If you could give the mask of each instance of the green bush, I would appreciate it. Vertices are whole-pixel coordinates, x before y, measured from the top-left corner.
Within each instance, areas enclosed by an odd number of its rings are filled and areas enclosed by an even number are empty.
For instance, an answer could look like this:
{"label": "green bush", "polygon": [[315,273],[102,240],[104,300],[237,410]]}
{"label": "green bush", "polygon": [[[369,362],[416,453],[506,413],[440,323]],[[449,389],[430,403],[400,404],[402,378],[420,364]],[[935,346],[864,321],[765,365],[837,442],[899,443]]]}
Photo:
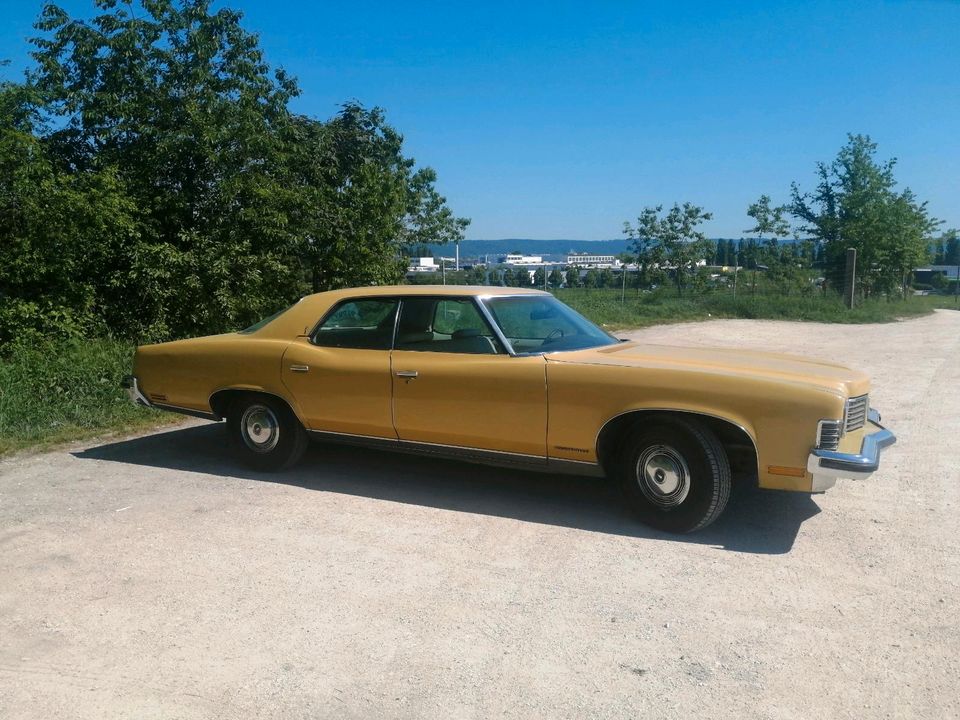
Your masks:
{"label": "green bush", "polygon": [[31,345],[21,342],[10,347],[8,354],[0,359],[0,454],[21,448],[80,438],[108,430],[124,430],[162,422],[164,417],[177,417],[133,405],[120,385],[122,380],[130,371],[133,348],[132,344],[111,340],[65,341]]}

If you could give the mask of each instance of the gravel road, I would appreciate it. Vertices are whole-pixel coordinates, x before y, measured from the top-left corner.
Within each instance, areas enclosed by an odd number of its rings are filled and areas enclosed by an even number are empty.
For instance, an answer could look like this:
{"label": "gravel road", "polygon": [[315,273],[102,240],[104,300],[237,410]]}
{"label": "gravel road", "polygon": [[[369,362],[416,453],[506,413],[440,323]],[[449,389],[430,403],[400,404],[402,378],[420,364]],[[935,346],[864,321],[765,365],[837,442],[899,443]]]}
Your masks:
{"label": "gravel road", "polygon": [[267,478],[242,469],[224,446],[222,426],[196,422],[136,438],[112,439],[0,461],[0,718],[683,718],[944,718],[960,716],[960,401],[960,312],[940,311],[929,317],[885,325],[850,326],[758,321],[720,321],[657,327],[628,334],[645,342],[759,348],[832,358],[869,371],[875,380],[873,400],[900,439],[884,456],[882,469],[868,482],[843,481],[824,496],[740,490],[717,525],[691,537],[669,537],[633,523],[607,482],[581,478],[558,478],[333,446],[316,446],[296,470]]}

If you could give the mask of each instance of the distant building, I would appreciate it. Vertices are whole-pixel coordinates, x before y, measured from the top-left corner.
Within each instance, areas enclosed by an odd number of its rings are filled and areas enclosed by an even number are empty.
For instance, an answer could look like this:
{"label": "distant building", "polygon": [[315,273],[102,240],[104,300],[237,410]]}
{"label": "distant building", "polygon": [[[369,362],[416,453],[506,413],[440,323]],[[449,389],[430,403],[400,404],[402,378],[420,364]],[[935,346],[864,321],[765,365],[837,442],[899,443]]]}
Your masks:
{"label": "distant building", "polygon": [[440,268],[433,257],[420,257],[411,259],[411,265],[408,265],[407,272],[437,272]]}
{"label": "distant building", "polygon": [[621,264],[620,260],[614,255],[602,255],[583,253],[576,253],[567,255],[567,265],[582,267],[599,268],[619,268]]}
{"label": "distant building", "polygon": [[960,277],[960,266],[954,265],[933,265],[922,268],[914,268],[914,280],[921,283],[930,283],[936,273],[942,275],[949,280],[954,280]]}
{"label": "distant building", "polygon": [[517,253],[511,253],[499,259],[501,263],[513,265],[538,265],[543,264],[543,256],[527,256]]}

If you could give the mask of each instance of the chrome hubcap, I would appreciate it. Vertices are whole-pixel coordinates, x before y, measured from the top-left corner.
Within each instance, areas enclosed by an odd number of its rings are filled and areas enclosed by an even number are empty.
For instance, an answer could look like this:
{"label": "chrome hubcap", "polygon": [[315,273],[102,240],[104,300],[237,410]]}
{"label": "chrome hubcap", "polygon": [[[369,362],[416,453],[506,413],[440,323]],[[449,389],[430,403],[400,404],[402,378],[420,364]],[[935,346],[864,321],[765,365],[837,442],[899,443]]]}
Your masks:
{"label": "chrome hubcap", "polygon": [[681,504],[687,497],[690,487],[690,473],[687,465],[681,454],[671,447],[664,445],[654,445],[645,449],[638,458],[636,469],[636,478],[642,492],[649,501],[661,507],[670,508]]}
{"label": "chrome hubcap", "polygon": [[243,440],[247,447],[255,452],[262,453],[269,452],[275,448],[279,440],[279,423],[273,411],[264,405],[255,404],[250,406],[244,411],[240,424]]}

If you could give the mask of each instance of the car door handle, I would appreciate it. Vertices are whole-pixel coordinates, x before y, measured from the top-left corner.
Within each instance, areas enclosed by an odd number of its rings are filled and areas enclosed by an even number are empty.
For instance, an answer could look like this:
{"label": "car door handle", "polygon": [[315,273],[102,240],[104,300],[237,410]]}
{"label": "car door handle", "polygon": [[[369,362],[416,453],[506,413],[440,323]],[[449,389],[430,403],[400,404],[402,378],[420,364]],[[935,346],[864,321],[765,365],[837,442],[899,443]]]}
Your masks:
{"label": "car door handle", "polygon": [[306,365],[291,365],[289,369],[293,372],[297,372],[301,373],[308,372],[310,366]]}
{"label": "car door handle", "polygon": [[408,379],[414,379],[418,377],[418,371],[396,371],[395,376]]}

